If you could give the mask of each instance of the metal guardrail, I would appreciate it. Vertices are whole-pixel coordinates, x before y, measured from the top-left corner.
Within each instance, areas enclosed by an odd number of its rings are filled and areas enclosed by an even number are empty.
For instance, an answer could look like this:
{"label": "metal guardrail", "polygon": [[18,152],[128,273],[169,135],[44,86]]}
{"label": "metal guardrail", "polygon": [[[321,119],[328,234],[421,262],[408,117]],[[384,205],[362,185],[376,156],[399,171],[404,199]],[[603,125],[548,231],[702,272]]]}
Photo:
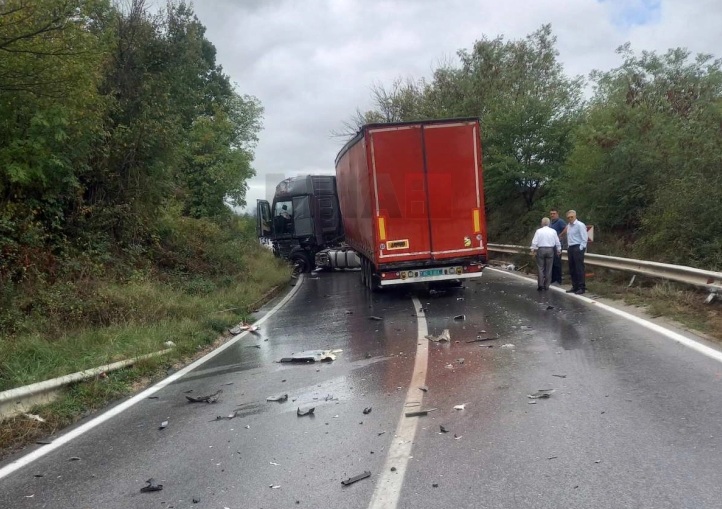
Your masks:
{"label": "metal guardrail", "polygon": [[[668,264],[643,260],[585,253],[585,264],[634,273],[683,283],[706,289],[713,293],[722,293],[722,272],[699,269],[687,266]],[[487,244],[488,251],[518,254],[529,254],[531,249],[527,246],[496,244]],[[562,257],[566,259],[566,251],[562,252]]]}

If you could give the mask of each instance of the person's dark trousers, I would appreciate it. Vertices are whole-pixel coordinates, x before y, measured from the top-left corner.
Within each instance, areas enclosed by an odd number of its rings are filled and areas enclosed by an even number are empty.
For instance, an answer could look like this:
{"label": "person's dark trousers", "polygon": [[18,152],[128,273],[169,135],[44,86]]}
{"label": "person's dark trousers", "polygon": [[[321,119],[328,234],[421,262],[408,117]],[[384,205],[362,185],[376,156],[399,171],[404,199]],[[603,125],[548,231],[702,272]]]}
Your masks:
{"label": "person's dark trousers", "polygon": [[562,262],[561,255],[557,254],[555,249],[552,268],[552,272],[551,281],[552,283],[556,282],[562,285]]}
{"label": "person's dark trousers", "polygon": [[580,245],[572,245],[568,247],[567,255],[568,254],[569,271],[572,282],[572,288],[575,290],[580,290],[585,291],[585,278],[584,255],[584,251],[580,249]]}
{"label": "person's dark trousers", "polygon": [[550,247],[539,247],[537,251],[536,257],[538,273],[538,288],[549,289],[552,270],[553,260],[554,248]]}

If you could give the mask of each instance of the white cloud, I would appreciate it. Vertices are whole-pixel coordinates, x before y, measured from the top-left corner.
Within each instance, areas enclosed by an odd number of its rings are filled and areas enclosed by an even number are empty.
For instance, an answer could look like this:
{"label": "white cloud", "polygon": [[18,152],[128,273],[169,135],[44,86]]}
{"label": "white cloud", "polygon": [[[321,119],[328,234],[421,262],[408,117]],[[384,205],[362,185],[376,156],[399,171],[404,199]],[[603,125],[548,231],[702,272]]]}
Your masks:
{"label": "white cloud", "polygon": [[239,92],[257,96],[265,107],[264,131],[260,135],[255,164],[259,176],[252,180],[248,196],[249,205],[267,195],[266,174],[332,173],[334,160],[342,142],[329,135],[358,108],[370,107],[370,87],[374,82],[388,84],[398,77],[428,77],[437,62],[454,57],[458,49],[468,48],[484,35],[491,38],[501,34],[507,39],[518,39],[551,22],[562,61],[569,75],[586,75],[593,69],[608,69],[621,63],[614,50],[629,40],[635,50],[665,51],[671,47],[684,46],[695,52],[715,53],[722,45],[722,2],[715,0],[517,0],[510,2],[483,0],[195,0],[194,9],[207,30],[206,35],[218,48],[217,60],[238,85]]}

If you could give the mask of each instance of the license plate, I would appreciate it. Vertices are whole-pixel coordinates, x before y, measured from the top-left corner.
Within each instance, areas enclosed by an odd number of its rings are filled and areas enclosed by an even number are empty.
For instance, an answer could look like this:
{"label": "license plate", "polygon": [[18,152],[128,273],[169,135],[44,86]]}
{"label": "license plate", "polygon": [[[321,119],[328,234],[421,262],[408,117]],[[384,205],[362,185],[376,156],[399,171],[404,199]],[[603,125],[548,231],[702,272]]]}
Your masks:
{"label": "license plate", "polygon": [[443,273],[443,269],[431,269],[429,270],[424,270],[420,271],[420,275],[421,277],[432,276],[442,275]]}

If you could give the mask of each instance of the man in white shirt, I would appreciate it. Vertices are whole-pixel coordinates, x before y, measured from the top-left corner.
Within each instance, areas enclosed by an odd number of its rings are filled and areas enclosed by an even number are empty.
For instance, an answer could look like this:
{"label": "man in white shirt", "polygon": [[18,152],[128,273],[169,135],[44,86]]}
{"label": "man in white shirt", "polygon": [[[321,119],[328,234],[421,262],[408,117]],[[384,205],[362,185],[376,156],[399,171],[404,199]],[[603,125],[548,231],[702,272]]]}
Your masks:
{"label": "man in white shirt", "polygon": [[588,236],[585,224],[577,219],[577,215],[575,210],[569,210],[566,215],[567,221],[567,226],[565,230],[568,242],[568,247],[567,251],[570,275],[572,280],[572,288],[566,293],[574,293],[578,295],[584,294],[586,290],[584,257],[588,240]]}
{"label": "man in white shirt", "polygon": [[541,228],[536,230],[531,246],[531,251],[532,255],[536,255],[536,259],[538,271],[538,291],[548,290],[551,282],[554,253],[561,254],[561,245],[557,232],[549,226],[550,222],[549,218],[545,217],[541,221]]}

